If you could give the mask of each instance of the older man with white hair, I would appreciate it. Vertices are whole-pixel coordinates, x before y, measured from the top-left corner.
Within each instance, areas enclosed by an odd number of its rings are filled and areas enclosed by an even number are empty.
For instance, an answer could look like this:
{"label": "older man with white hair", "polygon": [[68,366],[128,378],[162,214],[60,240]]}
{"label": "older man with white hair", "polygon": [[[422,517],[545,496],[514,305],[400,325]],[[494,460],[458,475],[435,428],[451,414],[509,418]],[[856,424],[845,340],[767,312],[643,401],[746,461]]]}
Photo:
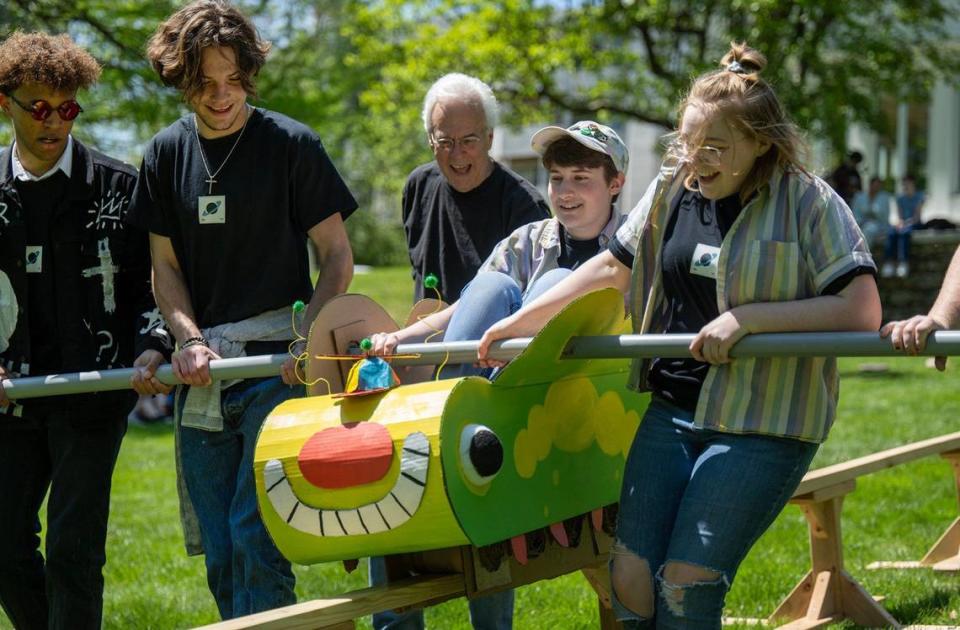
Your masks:
{"label": "older man with white hair", "polygon": [[[423,279],[430,273],[438,277],[440,294],[447,303],[456,302],[466,284],[471,280],[497,244],[521,226],[550,217],[549,207],[535,187],[520,176],[492,159],[489,154],[498,117],[498,105],[491,88],[479,79],[453,72],[442,77],[431,86],[424,100],[423,123],[436,160],[418,167],[408,177],[403,194],[403,219],[415,284],[415,300],[424,297]],[[469,601],[471,622],[476,630],[504,630],[512,627],[513,591],[509,590]],[[374,630],[417,630],[424,627],[423,613],[419,611],[398,614],[388,611],[373,615]],[[384,558],[370,558],[370,581],[373,586],[387,581]]]}
{"label": "older man with white hair", "polygon": [[493,160],[489,154],[498,117],[497,101],[490,87],[478,79],[456,72],[442,77],[431,86],[424,100],[423,121],[429,144],[436,160],[418,167],[408,177],[403,194],[403,219],[415,285],[415,300],[424,297],[423,279],[430,273],[439,279],[438,289],[446,302],[457,301],[462,289],[474,276],[495,245],[519,226],[550,217],[549,207],[535,187],[513,171]]}

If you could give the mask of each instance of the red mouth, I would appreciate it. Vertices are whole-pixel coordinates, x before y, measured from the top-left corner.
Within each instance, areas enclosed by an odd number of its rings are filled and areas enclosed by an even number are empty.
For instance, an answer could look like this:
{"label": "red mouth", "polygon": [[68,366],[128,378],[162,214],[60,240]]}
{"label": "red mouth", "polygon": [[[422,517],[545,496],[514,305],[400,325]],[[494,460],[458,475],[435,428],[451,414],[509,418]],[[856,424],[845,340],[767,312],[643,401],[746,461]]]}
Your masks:
{"label": "red mouth", "polygon": [[388,473],[393,457],[393,443],[388,431],[380,424],[363,422],[361,423],[328,428],[314,434],[302,447],[298,459],[300,469],[305,479],[316,487],[334,489],[361,485],[382,479]]}

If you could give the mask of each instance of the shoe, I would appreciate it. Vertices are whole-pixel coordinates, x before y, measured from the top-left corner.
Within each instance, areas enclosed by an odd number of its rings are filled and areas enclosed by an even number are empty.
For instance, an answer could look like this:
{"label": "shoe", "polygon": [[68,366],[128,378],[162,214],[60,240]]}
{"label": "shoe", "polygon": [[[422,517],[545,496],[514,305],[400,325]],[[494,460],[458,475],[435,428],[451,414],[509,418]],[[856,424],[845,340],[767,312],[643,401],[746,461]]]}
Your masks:
{"label": "shoe", "polygon": [[896,276],[899,278],[905,278],[909,273],[909,264],[906,262],[900,262],[896,268]]}
{"label": "shoe", "polygon": [[885,278],[889,278],[893,276],[895,272],[895,268],[893,262],[885,262],[882,267],[881,272],[881,277]]}

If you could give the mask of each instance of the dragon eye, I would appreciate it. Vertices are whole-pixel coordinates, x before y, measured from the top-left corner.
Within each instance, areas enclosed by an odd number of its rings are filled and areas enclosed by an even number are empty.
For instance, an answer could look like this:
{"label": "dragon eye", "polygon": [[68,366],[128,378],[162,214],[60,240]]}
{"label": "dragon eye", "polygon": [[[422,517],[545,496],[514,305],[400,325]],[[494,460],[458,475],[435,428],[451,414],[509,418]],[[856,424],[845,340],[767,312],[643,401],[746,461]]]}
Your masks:
{"label": "dragon eye", "polygon": [[486,485],[494,478],[501,468],[503,463],[503,447],[499,439],[494,432],[484,425],[470,424],[465,426],[461,434],[459,453],[463,472],[468,481],[475,485],[480,486]]}

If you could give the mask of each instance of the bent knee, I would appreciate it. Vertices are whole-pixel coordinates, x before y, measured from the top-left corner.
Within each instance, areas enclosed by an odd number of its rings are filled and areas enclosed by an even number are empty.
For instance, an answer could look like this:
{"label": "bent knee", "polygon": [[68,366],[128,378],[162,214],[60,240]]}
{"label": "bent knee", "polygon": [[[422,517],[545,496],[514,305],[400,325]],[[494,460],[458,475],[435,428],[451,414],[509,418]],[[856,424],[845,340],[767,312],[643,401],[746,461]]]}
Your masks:
{"label": "bent knee", "polygon": [[640,617],[646,619],[652,618],[654,613],[654,603],[653,580],[648,561],[630,551],[618,543],[611,551],[611,587],[617,599],[621,605]]}
{"label": "bent knee", "polygon": [[729,585],[727,577],[721,572],[694,564],[678,561],[669,561],[663,567],[657,577],[659,595],[672,616],[679,618],[694,618],[701,619],[719,616]]}
{"label": "bent knee", "polygon": [[474,286],[488,290],[507,292],[511,292],[519,289],[517,282],[507,274],[497,271],[482,271],[477,273],[472,281],[470,282],[470,286]]}

